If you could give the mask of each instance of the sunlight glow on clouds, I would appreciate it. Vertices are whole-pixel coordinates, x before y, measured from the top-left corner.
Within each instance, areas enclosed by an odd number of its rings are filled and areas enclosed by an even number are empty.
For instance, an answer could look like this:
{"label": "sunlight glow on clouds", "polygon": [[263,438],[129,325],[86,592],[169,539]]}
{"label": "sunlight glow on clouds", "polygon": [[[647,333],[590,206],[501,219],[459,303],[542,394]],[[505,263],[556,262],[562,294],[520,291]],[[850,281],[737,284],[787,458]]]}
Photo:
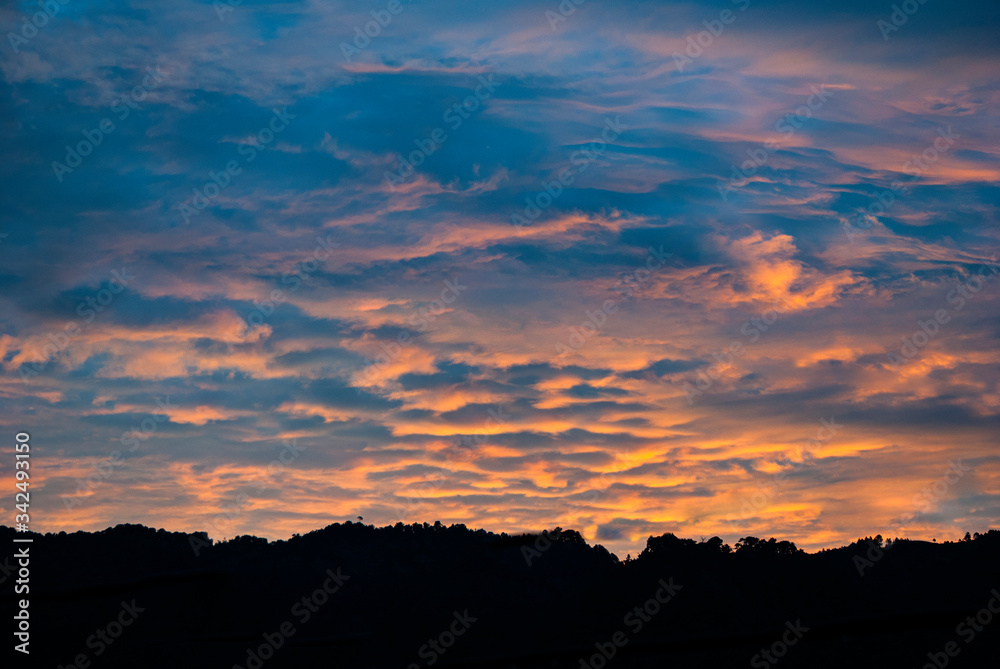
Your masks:
{"label": "sunlight glow on clouds", "polygon": [[[226,537],[249,532],[279,538],[360,515],[373,524],[438,520],[508,532],[572,526],[624,556],[651,534],[778,536],[810,549],[847,542],[915,513],[899,536],[950,538],[1000,525],[1000,320],[999,8],[983,2],[928,3],[886,41],[875,24],[887,8],[857,1],[802,4],[775,0],[732,3],[736,18],[680,71],[675,59],[727,3],[589,2],[551,28],[544,4],[525,0],[477,7],[448,0],[410,4],[347,63],[340,48],[382,3],[244,2],[219,20],[211,2],[74,4],[0,64],[5,100],[0,255],[0,398],[7,432],[29,431],[38,445],[38,529],[59,531],[135,522]],[[384,179],[490,74],[500,83],[400,185]],[[107,117],[117,122],[79,167],[57,179],[52,167]],[[944,495],[914,507],[914,497],[959,458],[971,468]],[[157,66],[166,74],[119,123],[112,104]],[[941,308],[950,316],[902,366],[889,360]],[[181,216],[183,206],[236,159],[240,168],[194,216]],[[276,108],[291,115],[273,141],[261,136]],[[114,296],[87,320],[79,307],[103,293]],[[528,201],[543,210],[528,225],[511,225]],[[0,9],[0,25],[19,22],[22,5]],[[135,275],[120,291],[111,280],[123,267]],[[647,256],[658,249],[668,257],[647,271]],[[820,440],[816,432],[830,419],[839,429]],[[779,124],[805,108],[791,133]],[[118,450],[111,472],[93,473]],[[610,119],[624,129],[600,139]],[[824,86],[829,98],[803,107]],[[273,466],[294,442],[295,457]]]}

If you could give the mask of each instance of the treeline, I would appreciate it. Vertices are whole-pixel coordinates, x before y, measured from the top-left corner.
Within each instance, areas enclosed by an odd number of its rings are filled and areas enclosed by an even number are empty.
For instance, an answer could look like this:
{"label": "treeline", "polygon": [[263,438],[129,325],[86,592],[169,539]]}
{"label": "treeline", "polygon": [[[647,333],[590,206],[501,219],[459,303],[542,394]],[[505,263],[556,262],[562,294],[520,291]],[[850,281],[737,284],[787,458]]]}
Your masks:
{"label": "treeline", "polygon": [[[216,542],[203,533],[172,532],[125,524],[102,531],[32,535],[31,602],[34,660],[68,668],[76,666],[251,667],[496,667],[603,666],[627,668],[653,666],[761,666],[773,649],[782,652],[781,667],[854,665],[863,656],[866,666],[919,667],[949,642],[960,643],[965,666],[985,666],[1000,640],[1000,623],[984,627],[969,644],[955,630],[965,617],[983,610],[1000,584],[1000,530],[969,535],[965,541],[934,543],[866,536],[844,547],[809,554],[787,541],[746,536],[731,546],[718,537],[697,541],[668,534],[649,538],[640,555],[621,560],[601,546],[590,546],[576,530],[559,528],[535,534],[509,534],[427,523],[380,527],[347,521],[280,542],[246,535]],[[13,600],[13,573],[5,565],[4,599]],[[123,610],[138,612],[124,630],[115,628]],[[107,643],[92,635],[109,627],[120,633]],[[0,527],[0,541],[11,547],[15,531]]]}

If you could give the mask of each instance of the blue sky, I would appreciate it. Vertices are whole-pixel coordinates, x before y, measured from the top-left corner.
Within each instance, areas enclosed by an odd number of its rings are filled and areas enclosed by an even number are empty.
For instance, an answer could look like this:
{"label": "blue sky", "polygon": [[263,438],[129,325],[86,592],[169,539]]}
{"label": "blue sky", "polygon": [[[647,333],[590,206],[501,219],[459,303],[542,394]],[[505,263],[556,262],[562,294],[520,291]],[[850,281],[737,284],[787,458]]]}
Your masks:
{"label": "blue sky", "polygon": [[441,520],[506,532],[570,526],[622,553],[638,549],[648,534],[778,536],[815,549],[875,532],[929,539],[1000,526],[998,305],[1000,292],[997,5],[985,2],[604,2],[335,2],[151,3],[68,1],[44,21],[29,1],[0,9],[3,152],[0,218],[0,399],[7,431],[28,431],[44,448],[37,458],[38,530],[95,529],[127,521],[229,537],[244,532],[279,538],[358,515],[375,524]]}

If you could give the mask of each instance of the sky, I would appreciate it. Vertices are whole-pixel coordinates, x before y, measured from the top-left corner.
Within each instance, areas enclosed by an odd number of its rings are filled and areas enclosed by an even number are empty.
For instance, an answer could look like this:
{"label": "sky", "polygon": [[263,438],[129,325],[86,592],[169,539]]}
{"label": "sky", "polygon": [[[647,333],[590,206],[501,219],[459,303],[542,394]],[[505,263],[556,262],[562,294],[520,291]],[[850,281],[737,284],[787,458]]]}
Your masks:
{"label": "sky", "polygon": [[591,0],[280,2],[52,1],[46,14],[36,2],[9,3],[0,12],[0,128],[0,405],[4,432],[31,434],[32,528],[39,531],[97,530],[127,522],[224,538],[246,533],[280,539],[360,516],[373,525],[436,521],[509,533],[571,527],[624,557],[665,531],[690,538],[776,536],[813,551],[876,534],[940,541],[1000,526],[1000,161],[1000,7],[997,3],[743,0],[681,3]]}

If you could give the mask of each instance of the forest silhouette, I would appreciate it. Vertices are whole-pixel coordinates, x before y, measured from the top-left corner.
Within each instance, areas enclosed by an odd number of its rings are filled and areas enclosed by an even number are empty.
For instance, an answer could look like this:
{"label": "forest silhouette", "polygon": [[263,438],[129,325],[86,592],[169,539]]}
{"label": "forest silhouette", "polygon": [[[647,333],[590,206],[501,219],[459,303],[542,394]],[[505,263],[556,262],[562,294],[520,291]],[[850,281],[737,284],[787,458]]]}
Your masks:
{"label": "forest silhouette", "polygon": [[[1000,636],[1000,530],[943,543],[866,537],[844,547],[809,554],[787,541],[744,537],[731,547],[718,537],[695,541],[668,534],[650,538],[639,556],[622,560],[568,528],[518,536],[429,523],[381,527],[346,521],[280,542],[246,535],[215,542],[204,533],[179,533],[126,524],[94,533],[22,534],[0,526],[0,539],[32,538],[31,589],[32,659],[47,667],[211,667],[248,669],[262,667],[539,667],[856,667],[995,667]],[[4,598],[13,607],[11,563],[3,564]]]}

